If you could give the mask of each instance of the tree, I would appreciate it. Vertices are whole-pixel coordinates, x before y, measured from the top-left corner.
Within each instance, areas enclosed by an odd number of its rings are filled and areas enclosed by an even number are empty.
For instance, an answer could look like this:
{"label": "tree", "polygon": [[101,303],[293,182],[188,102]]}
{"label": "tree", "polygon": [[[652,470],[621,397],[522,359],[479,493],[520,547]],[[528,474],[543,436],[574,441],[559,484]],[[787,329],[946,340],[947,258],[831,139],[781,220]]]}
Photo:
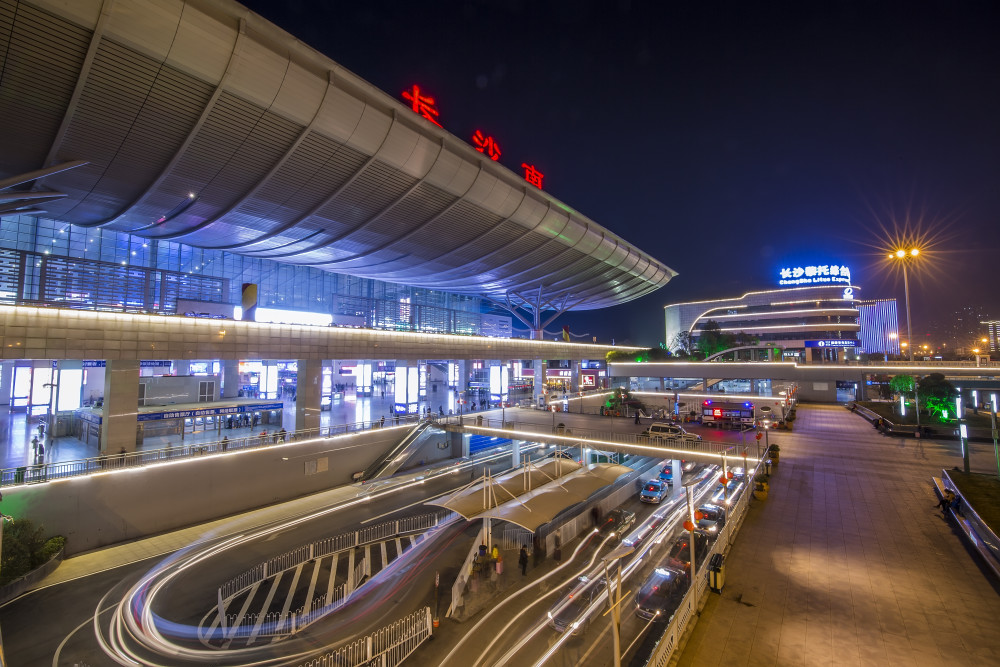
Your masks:
{"label": "tree", "polygon": [[690,331],[681,331],[676,334],[670,344],[671,349],[687,355],[691,355],[694,350],[694,344]]}
{"label": "tree", "polygon": [[913,376],[907,375],[897,375],[892,378],[890,382],[890,387],[895,395],[904,394],[909,394],[913,392],[915,384]]}
{"label": "tree", "polygon": [[708,320],[699,333],[697,341],[697,348],[706,358],[713,355],[733,347],[733,337],[722,332],[719,324],[713,320]]}
{"label": "tree", "polygon": [[955,399],[958,395],[957,389],[940,373],[933,373],[922,378],[918,381],[917,390],[922,407],[942,421],[946,421],[945,415],[954,412]]}

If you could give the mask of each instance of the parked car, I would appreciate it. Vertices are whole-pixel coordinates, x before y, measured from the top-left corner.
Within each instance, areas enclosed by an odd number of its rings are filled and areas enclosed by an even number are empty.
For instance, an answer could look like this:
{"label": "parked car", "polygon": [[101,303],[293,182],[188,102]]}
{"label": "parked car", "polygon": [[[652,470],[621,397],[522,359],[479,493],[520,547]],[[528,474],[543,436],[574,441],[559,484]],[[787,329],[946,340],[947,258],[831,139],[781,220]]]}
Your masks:
{"label": "parked car", "polygon": [[659,616],[660,623],[668,623],[688,590],[690,579],[687,572],[665,561],[650,574],[640,588],[635,599],[636,613],[639,617],[649,620]]}
{"label": "parked car", "polygon": [[726,516],[725,508],[717,505],[707,504],[699,507],[698,509],[702,514],[702,519],[698,520],[697,527],[711,534],[721,531],[725,524]]}
{"label": "parked car", "polygon": [[688,432],[681,426],[664,422],[657,422],[650,425],[650,427],[646,430],[645,435],[651,439],[667,439],[674,440],[695,441],[702,440],[701,436]]}
{"label": "parked car", "polygon": [[608,534],[621,540],[625,533],[629,531],[636,521],[636,516],[632,511],[616,508],[609,511],[603,518],[599,529],[601,533]]}
{"label": "parked car", "polygon": [[[690,534],[686,532],[676,539],[669,552],[667,557],[673,566],[678,567],[686,572],[690,571],[691,554],[690,545]],[[695,544],[695,553],[699,567],[703,564],[709,545],[709,537],[705,533],[699,532],[694,532]]]}
{"label": "parked car", "polygon": [[568,631],[575,635],[583,633],[589,624],[589,619],[580,619],[581,615],[586,608],[590,606],[595,596],[603,590],[605,584],[603,578],[591,579],[585,576],[581,576],[569,587],[563,597],[558,600],[548,611],[548,625],[560,633]]}
{"label": "parked car", "polygon": [[640,493],[640,501],[650,503],[660,503],[666,494],[668,489],[668,482],[658,479],[649,481],[644,484]]}

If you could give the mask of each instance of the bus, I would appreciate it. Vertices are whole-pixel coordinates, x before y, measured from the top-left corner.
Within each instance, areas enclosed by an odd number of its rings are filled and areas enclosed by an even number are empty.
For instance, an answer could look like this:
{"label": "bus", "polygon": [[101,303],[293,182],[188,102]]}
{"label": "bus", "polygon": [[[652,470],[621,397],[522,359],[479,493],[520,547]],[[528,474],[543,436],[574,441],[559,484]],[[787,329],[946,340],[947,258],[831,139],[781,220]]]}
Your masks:
{"label": "bus", "polygon": [[703,401],[702,408],[702,424],[725,428],[742,428],[753,427],[755,422],[754,403],[749,401],[724,401],[708,399]]}

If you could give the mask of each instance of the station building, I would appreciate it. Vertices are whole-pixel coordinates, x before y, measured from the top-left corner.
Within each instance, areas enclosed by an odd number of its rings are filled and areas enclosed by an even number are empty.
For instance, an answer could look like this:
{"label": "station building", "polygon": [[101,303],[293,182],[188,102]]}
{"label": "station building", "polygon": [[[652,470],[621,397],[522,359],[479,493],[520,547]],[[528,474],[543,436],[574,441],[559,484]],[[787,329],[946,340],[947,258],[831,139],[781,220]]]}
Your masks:
{"label": "station building", "polygon": [[[296,376],[294,428],[314,428],[322,405],[340,384],[371,394],[391,372],[396,410],[409,413],[435,384],[503,400],[509,385],[529,382],[540,393],[546,381],[573,390],[604,375],[601,363],[610,346],[543,339],[545,328],[563,311],[604,308],[639,298],[667,284],[674,270],[546,192],[539,172],[515,173],[478,145],[449,133],[426,107],[432,94],[415,86],[403,96],[388,95],[234,1],[216,0],[116,3],[27,0],[0,15],[0,117],[0,295],[0,397],[13,409],[61,416],[86,408],[103,452],[136,447],[137,406],[154,407],[172,393],[194,402],[275,397],[290,372]],[[256,310],[255,321],[232,319],[236,305]],[[175,377],[189,378],[184,388],[170,387]]]}

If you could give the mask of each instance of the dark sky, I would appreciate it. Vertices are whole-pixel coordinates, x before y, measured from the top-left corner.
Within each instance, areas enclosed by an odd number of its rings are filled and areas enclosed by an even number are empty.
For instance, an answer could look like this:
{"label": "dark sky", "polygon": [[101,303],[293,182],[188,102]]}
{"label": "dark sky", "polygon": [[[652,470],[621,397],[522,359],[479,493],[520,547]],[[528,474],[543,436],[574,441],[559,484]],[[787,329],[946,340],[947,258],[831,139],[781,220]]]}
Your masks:
{"label": "dark sky", "polygon": [[910,274],[915,334],[958,304],[983,304],[999,317],[996,264],[1000,255],[1000,11],[993,2],[886,3],[880,2],[590,2],[582,1],[431,2],[287,0],[243,3],[393,96],[417,82],[436,98],[443,127],[465,140],[478,128],[498,138],[503,151],[501,162],[519,174],[521,162],[534,163],[545,175],[544,189],[678,271],[680,275],[652,296],[613,309],[585,312],[557,320],[577,331],[652,345],[663,339],[662,305],[681,301],[728,297],[775,286],[781,266],[839,263],[849,265],[864,298],[903,296],[902,277],[882,260],[891,238],[919,238],[926,252]]}

